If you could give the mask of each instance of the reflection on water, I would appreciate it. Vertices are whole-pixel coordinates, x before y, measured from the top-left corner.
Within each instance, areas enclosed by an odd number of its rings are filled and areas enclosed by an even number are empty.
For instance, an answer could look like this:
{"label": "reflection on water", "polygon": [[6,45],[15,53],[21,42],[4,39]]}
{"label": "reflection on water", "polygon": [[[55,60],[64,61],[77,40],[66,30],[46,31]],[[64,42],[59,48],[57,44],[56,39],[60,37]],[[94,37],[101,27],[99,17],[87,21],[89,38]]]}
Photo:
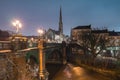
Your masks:
{"label": "reflection on water", "polygon": [[53,80],[114,80],[109,78],[110,77],[105,77],[105,76],[98,74],[100,73],[96,73],[90,72],[90,71],[78,66],[76,66],[72,64],[68,63],[62,70],[60,70]]}
{"label": "reflection on water", "polygon": [[69,80],[72,80],[72,72],[70,66],[67,64],[66,68],[63,70],[65,78]]}

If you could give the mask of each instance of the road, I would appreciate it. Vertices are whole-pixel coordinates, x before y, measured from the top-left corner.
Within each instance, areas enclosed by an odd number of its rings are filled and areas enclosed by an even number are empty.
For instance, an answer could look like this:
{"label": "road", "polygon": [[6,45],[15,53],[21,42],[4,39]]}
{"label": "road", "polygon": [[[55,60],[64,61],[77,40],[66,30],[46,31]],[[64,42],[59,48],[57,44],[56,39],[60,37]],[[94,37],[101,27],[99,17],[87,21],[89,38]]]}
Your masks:
{"label": "road", "polygon": [[114,80],[110,78],[102,75],[98,73],[88,70],[85,69],[81,67],[73,65],[73,64],[68,63],[68,64],[61,69],[56,75],[53,80]]}

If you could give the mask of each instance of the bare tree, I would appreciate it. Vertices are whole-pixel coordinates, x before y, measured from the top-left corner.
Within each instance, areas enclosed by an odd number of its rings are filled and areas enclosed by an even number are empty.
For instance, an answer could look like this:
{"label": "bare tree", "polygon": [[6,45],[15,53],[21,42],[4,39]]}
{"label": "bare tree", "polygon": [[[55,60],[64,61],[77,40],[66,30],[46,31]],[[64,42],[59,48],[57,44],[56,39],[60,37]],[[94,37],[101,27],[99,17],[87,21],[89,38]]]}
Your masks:
{"label": "bare tree", "polygon": [[99,54],[104,50],[106,49],[106,45],[108,41],[108,39],[105,35],[101,34],[103,35],[99,34],[95,34],[91,32],[87,32],[89,33],[83,33],[81,37],[81,41],[80,44],[84,49],[85,54],[88,54],[88,52],[91,56],[91,60],[94,61],[94,60],[98,54]]}

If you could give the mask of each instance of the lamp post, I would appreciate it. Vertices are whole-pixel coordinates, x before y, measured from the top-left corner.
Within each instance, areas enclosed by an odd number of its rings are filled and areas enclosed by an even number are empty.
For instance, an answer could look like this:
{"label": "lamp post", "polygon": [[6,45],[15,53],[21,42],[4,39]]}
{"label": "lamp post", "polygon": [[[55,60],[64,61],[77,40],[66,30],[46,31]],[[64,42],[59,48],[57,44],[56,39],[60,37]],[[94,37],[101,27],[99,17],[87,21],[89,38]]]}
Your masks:
{"label": "lamp post", "polygon": [[18,41],[22,40],[22,35],[19,35],[19,29],[22,28],[22,25],[20,21],[18,20],[16,20],[12,22],[12,24],[16,29],[16,33],[17,34],[13,35],[12,34],[11,41],[13,44],[12,43],[13,47],[13,51],[18,51],[16,50],[20,49],[20,42]]}
{"label": "lamp post", "polygon": [[18,34],[19,33],[19,29],[22,28],[22,25],[20,21],[18,20],[14,20],[16,21],[12,22],[13,26],[16,27],[16,33]]}
{"label": "lamp post", "polygon": [[41,29],[38,30],[39,36],[38,46],[39,52],[39,76],[40,80],[48,80],[48,76],[49,74],[46,69],[45,66],[45,54],[43,50],[44,48],[43,43],[44,45],[44,39],[43,34],[44,36],[44,31]]}

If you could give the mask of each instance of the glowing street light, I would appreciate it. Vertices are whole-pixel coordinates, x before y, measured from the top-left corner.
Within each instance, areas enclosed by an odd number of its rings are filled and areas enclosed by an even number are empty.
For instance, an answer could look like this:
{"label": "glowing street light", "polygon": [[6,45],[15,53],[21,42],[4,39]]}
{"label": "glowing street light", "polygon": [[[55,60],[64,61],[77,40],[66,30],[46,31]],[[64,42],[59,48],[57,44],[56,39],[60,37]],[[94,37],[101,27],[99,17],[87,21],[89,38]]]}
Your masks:
{"label": "glowing street light", "polygon": [[39,36],[42,37],[44,33],[44,30],[42,29],[38,29]]}
{"label": "glowing street light", "polygon": [[41,34],[43,34],[43,30],[42,29],[38,29],[38,33]]}
{"label": "glowing street light", "polygon": [[20,28],[22,28],[22,25],[20,21],[19,20],[15,20],[17,21],[12,22],[12,25],[16,27],[16,33],[18,33]]}

